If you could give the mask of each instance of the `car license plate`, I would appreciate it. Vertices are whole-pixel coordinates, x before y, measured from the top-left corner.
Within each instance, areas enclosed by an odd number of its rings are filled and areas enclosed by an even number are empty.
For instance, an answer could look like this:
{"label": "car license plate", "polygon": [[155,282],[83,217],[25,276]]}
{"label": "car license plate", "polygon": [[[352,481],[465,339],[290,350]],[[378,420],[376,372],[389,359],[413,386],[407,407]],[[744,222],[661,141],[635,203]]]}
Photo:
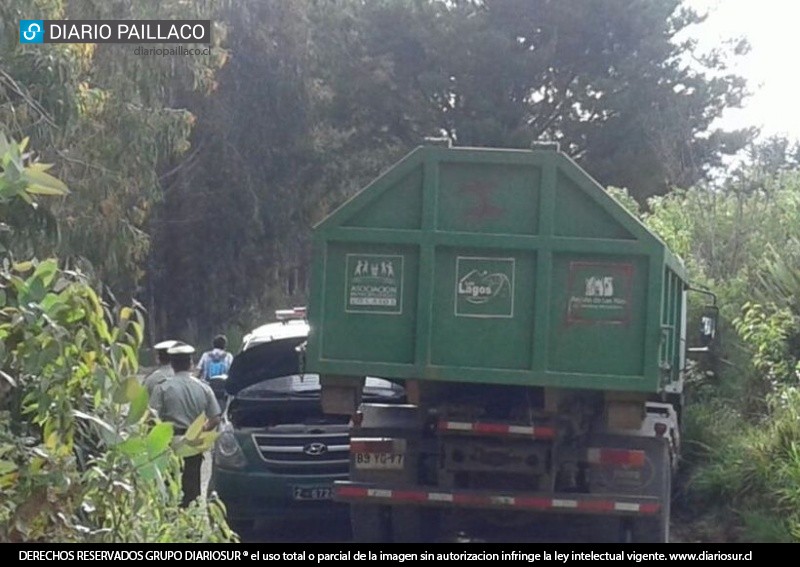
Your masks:
{"label": "car license plate", "polygon": [[332,488],[329,486],[293,486],[293,500],[328,500],[332,499]]}
{"label": "car license plate", "polygon": [[357,453],[354,455],[355,461],[355,467],[361,469],[402,470],[404,463],[404,454],[398,453]]}

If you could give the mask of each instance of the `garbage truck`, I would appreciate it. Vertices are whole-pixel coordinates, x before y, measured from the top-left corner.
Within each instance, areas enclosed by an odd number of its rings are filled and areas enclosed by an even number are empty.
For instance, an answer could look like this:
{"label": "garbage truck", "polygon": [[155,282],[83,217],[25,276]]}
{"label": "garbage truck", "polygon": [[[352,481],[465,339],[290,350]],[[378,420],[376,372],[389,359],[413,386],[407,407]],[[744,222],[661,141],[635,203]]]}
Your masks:
{"label": "garbage truck", "polygon": [[[420,146],[319,223],[313,230],[313,262],[308,314],[311,329],[305,355],[306,369],[320,375],[324,411],[351,416],[350,477],[334,485],[334,500],[349,503],[355,541],[437,541],[443,531],[474,518],[502,525],[543,525],[565,515],[608,528],[622,541],[668,542],[671,491],[680,451],[684,375],[687,359],[687,293],[692,289],[681,260],[557,146],[545,144],[522,150]],[[408,404],[361,403],[363,376],[379,376],[404,383]],[[712,307],[704,317],[706,350],[714,331]]]}

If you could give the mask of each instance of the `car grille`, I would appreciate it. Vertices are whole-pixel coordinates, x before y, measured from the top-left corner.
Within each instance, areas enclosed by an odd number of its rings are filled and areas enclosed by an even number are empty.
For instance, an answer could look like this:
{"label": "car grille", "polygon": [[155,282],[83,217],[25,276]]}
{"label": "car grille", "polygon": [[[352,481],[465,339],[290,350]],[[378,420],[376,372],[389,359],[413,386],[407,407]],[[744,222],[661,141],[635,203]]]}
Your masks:
{"label": "car grille", "polygon": [[252,437],[259,454],[272,472],[301,476],[316,476],[320,475],[347,478],[349,465],[349,434],[345,432],[319,433],[293,433],[271,432],[254,434]]}

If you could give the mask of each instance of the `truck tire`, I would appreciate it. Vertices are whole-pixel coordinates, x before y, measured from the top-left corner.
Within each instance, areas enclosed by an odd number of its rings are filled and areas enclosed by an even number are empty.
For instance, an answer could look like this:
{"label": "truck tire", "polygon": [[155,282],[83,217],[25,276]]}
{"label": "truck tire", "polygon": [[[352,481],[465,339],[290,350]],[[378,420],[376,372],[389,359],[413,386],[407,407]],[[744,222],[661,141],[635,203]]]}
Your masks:
{"label": "truck tire", "polygon": [[353,504],[350,509],[350,517],[353,541],[357,543],[386,543],[391,542],[389,508],[384,506],[375,505]]}
{"label": "truck tire", "polygon": [[669,497],[667,497],[661,510],[655,517],[639,519],[634,525],[634,541],[645,543],[668,543],[670,530],[669,521],[670,510]]}
{"label": "truck tire", "polygon": [[391,529],[392,543],[435,543],[439,541],[441,525],[441,511],[433,508],[408,506],[397,506],[392,508],[391,517]]}
{"label": "truck tire", "polygon": [[671,481],[672,471],[670,461],[669,449],[665,445],[664,452],[660,493],[660,498],[662,505],[656,516],[637,519],[633,524],[633,541],[639,543],[668,543],[670,530],[671,496]]}
{"label": "truck tire", "polygon": [[408,506],[394,506],[391,510],[391,532],[392,542],[397,543],[419,543],[427,541],[424,534],[422,515],[420,508]]}

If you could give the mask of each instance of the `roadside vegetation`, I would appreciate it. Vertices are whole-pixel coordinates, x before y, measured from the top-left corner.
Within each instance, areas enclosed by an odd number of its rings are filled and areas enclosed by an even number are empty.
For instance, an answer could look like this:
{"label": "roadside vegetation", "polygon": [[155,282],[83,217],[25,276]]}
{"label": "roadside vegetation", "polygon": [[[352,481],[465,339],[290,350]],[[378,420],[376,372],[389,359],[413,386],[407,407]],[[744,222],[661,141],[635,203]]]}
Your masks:
{"label": "roadside vegetation", "polygon": [[[200,432],[200,420],[181,438],[174,438],[171,424],[158,422],[149,410],[147,392],[136,377],[143,334],[142,310],[101,300],[90,279],[77,270],[64,269],[56,258],[28,259],[15,258],[4,244],[18,229],[4,222],[1,245],[4,258],[0,271],[0,474],[0,541],[120,542],[233,541],[237,539],[227,526],[223,507],[212,499],[181,508],[179,458],[209,449],[215,435]],[[27,150],[27,140],[17,144],[0,133],[0,209],[4,212],[15,206],[37,208],[42,199],[67,195],[67,186],[46,172],[49,166],[35,160],[35,154]]]}
{"label": "roadside vegetation", "polygon": [[[0,5],[0,493],[0,541],[236,541],[214,500],[179,509],[179,457],[208,447],[214,437],[193,431],[179,444],[168,426],[154,419],[134,375],[155,339],[179,338],[204,346],[215,333],[226,331],[232,343],[276,309],[305,303],[311,227],[427,136],[448,137],[455,145],[524,148],[537,140],[554,141],[592,175],[616,195],[684,259],[695,284],[716,293],[721,311],[720,339],[711,357],[694,362],[687,391],[682,475],[675,492],[681,536],[688,541],[800,541],[800,150],[785,139],[754,143],[756,129],[725,131],[710,126],[726,108],[739,106],[748,88],[726,65],[748,47],[743,41],[703,55],[681,34],[700,19],[675,0],[560,1],[266,0],[187,2],[180,0],[7,0]],[[124,45],[18,44],[20,18],[50,19],[156,18],[211,18],[214,23],[212,56],[142,59]],[[703,299],[692,296],[691,321],[697,321]],[[725,165],[733,154],[744,158],[736,168]]]}
{"label": "roadside vegetation", "polygon": [[[798,148],[778,138],[752,148],[747,164],[714,185],[700,185],[649,200],[647,211],[641,213],[624,192],[612,190],[684,259],[694,282],[716,293],[721,312],[721,331],[712,356],[695,362],[688,385],[687,408],[684,418],[684,464],[680,486],[676,491],[679,531],[686,541],[800,542],[800,394],[798,378],[800,347],[800,173],[797,160]],[[694,311],[701,309],[704,298],[690,293]]]}

